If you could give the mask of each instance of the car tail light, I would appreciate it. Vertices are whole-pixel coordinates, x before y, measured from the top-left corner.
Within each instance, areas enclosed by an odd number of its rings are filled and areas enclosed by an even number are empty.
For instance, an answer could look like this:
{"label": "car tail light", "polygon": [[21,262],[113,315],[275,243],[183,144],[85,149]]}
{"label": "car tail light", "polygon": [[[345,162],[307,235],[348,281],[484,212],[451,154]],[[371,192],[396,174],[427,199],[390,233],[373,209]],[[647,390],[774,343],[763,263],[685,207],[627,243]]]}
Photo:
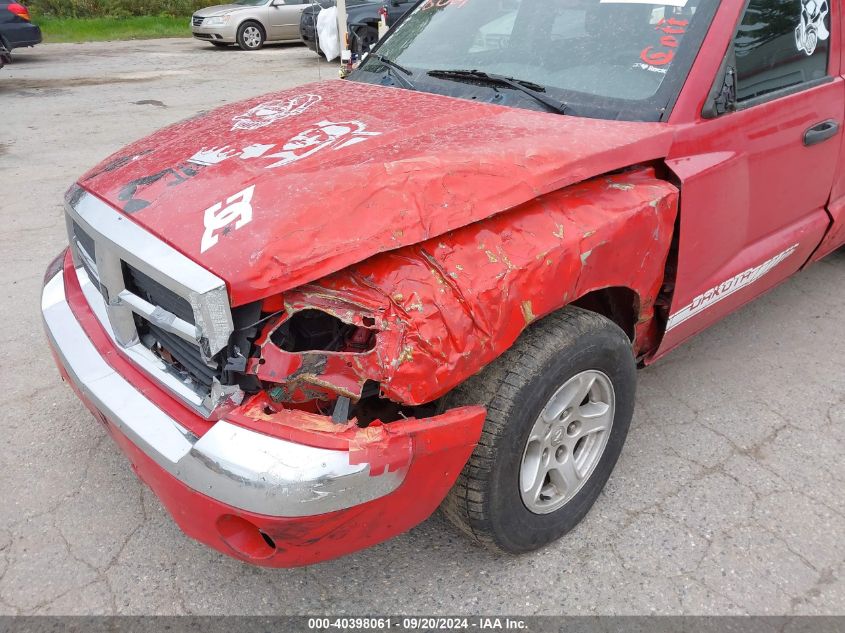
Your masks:
{"label": "car tail light", "polygon": [[8,10],[19,17],[29,22],[31,19],[28,9],[20,4],[14,3],[7,6]]}

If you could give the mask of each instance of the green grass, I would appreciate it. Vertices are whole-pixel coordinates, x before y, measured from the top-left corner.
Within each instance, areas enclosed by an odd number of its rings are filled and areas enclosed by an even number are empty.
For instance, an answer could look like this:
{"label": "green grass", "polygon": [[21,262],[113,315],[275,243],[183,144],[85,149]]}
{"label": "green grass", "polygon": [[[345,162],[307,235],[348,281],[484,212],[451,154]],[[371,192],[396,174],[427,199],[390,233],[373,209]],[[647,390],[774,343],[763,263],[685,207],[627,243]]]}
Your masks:
{"label": "green grass", "polygon": [[153,16],[118,18],[57,18],[42,16],[33,16],[33,21],[41,27],[45,42],[51,43],[143,39],[173,37],[190,37],[189,17]]}

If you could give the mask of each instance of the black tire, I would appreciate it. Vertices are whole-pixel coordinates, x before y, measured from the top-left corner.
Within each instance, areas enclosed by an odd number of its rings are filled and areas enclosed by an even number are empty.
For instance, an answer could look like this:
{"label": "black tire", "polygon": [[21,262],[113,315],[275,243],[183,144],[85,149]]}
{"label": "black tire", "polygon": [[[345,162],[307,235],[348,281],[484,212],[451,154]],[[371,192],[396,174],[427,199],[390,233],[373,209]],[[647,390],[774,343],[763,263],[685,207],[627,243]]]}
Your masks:
{"label": "black tire", "polygon": [[246,21],[238,27],[236,38],[238,46],[243,50],[248,51],[259,50],[264,44],[266,40],[266,34],[263,28],[258,22],[252,21]]}
{"label": "black tire", "polygon": [[353,33],[355,37],[353,39],[355,50],[352,51],[360,55],[369,51],[371,46],[378,42],[379,38],[378,29],[372,26],[362,26],[355,29]]}
{"label": "black tire", "polygon": [[215,47],[220,48],[226,48],[230,46],[230,44],[222,42],[218,42],[212,41],[213,42],[209,42]]}
{"label": "black tire", "polygon": [[[566,534],[580,522],[592,507],[614,468],[625,441],[633,412],[636,387],[636,368],[630,340],[618,326],[602,316],[574,307],[569,307],[532,325],[509,351],[444,398],[444,408],[480,403],[487,407],[488,414],[479,443],[441,507],[446,517],[460,529],[480,544],[496,552],[523,553],[542,547]],[[519,473],[530,435],[540,414],[562,385],[585,371],[602,372],[609,380],[615,396],[615,410],[603,453],[597,453],[594,469],[571,499],[558,509],[546,514],[537,514],[527,508],[520,491]]]}

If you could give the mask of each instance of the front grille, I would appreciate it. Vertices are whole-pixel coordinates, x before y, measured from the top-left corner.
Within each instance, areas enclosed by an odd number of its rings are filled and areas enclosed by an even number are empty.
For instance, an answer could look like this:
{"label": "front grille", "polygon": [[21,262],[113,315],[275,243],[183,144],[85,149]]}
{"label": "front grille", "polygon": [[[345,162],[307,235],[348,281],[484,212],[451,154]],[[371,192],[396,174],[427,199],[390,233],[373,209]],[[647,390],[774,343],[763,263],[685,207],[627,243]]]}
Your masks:
{"label": "front grille", "polygon": [[[205,416],[210,416],[238,387],[223,380],[226,354],[234,327],[226,286],[223,280],[183,255],[94,196],[79,191],[67,198],[67,224],[75,265],[100,291],[101,296],[86,292],[86,297],[111,337],[137,365]],[[223,389],[214,389],[216,378]]]}
{"label": "front grille", "polygon": [[221,373],[217,368],[213,368],[206,364],[202,357],[199,346],[192,344],[177,336],[163,330],[150,323],[146,323],[141,326],[147,328],[147,335],[142,335],[142,339],[150,347],[157,350],[162,359],[169,364],[179,373],[194,380],[208,390],[212,387],[214,377],[220,379]]}
{"label": "front grille", "polygon": [[192,19],[192,25],[196,27],[200,27],[202,24],[205,18],[197,16],[193,16]]}
{"label": "front grille", "polygon": [[[214,377],[221,378],[220,373],[217,369],[217,363],[212,367],[204,361],[199,345],[187,341],[150,323],[141,317],[136,316],[136,323],[142,340],[147,347],[157,352],[160,357],[184,377],[189,377],[205,388],[210,390]],[[194,315],[192,307],[187,300],[127,263],[123,262],[124,281],[126,289],[150,303],[168,312],[189,323],[194,324]]]}
{"label": "front grille", "polygon": [[82,248],[87,252],[92,261],[96,261],[96,248],[94,240],[80,228],[78,224],[74,222],[73,225],[74,235]]}
{"label": "front grille", "polygon": [[185,299],[135,268],[123,262],[124,281],[126,289],[152,304],[160,307],[189,323],[194,324],[194,314],[190,303]]}
{"label": "front grille", "polygon": [[102,291],[100,286],[99,279],[96,268],[96,245],[94,241],[76,222],[72,222],[72,227],[73,237],[76,241],[77,245],[81,252],[80,262],[94,285],[98,291]]}

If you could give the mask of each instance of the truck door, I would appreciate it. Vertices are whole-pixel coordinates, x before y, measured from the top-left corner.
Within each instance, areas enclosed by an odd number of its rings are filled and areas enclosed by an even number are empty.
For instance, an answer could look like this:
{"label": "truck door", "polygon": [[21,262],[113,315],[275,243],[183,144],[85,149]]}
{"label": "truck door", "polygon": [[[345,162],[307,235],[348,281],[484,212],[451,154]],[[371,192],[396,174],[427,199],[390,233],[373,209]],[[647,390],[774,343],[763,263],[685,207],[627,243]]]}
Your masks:
{"label": "truck door", "polygon": [[[814,255],[814,260],[824,257],[845,244],[845,137],[843,137],[838,164],[828,209],[832,220],[832,224],[822,244]],[[840,46],[840,76],[845,70],[845,48]],[[845,14],[840,10],[838,24],[842,33],[842,27],[845,22]]]}
{"label": "truck door", "polygon": [[680,125],[668,164],[681,181],[681,212],[676,275],[666,334],[657,357],[770,288],[802,267],[819,245],[831,222],[826,209],[835,180],[842,146],[845,88],[839,72],[840,36],[839,0],[750,0],[746,3],[723,3],[717,21],[733,6],[734,14],[721,32],[715,22],[705,46],[722,37],[719,58],[730,40],[726,62],[717,79],[721,88],[721,77],[735,77],[735,109],[705,113],[693,124]]}

